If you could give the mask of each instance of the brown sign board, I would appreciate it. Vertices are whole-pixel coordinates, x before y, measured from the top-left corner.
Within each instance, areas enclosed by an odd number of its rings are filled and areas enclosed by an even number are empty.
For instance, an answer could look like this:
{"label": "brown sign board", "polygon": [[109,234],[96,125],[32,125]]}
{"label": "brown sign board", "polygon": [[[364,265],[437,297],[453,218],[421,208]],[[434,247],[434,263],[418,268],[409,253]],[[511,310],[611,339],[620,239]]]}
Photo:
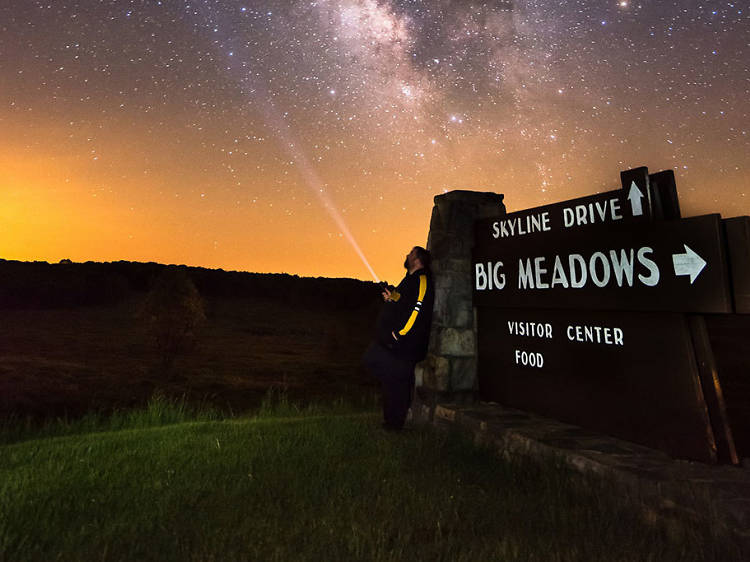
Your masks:
{"label": "brown sign board", "polygon": [[750,314],[750,217],[742,216],[723,220],[729,252],[729,259],[732,287],[736,313]]}
{"label": "brown sign board", "polygon": [[720,377],[721,395],[725,403],[726,413],[738,454],[740,458],[750,458],[750,376],[748,376],[748,342],[750,342],[750,314],[734,314],[732,315],[706,315],[705,321],[716,368],[714,374],[717,385]]}
{"label": "brown sign board", "polygon": [[636,223],[648,221],[650,214],[650,201],[633,180],[628,189],[615,190],[567,201],[511,213],[502,216],[478,220],[475,224],[475,243],[482,245],[489,245],[552,236],[561,236],[581,228],[605,224]]}
{"label": "brown sign board", "polygon": [[610,310],[641,310],[702,313],[725,313],[733,311],[724,234],[719,214],[684,219],[643,223],[612,222],[590,228],[561,231],[555,236],[523,236],[496,239],[477,233],[473,257],[474,302],[476,306],[555,308]]}
{"label": "brown sign board", "polygon": [[478,345],[480,352],[478,372],[480,398],[564,421],[665,451],[673,456],[715,463],[716,448],[702,393],[686,315],[669,313],[557,310],[485,307],[478,310]]}

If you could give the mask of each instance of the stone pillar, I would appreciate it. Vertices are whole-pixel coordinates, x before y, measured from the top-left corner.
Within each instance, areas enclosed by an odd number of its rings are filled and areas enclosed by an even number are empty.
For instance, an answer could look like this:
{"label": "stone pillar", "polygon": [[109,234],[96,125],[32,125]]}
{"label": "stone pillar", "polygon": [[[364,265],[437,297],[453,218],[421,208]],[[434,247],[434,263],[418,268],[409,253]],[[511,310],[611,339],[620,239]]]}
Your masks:
{"label": "stone pillar", "polygon": [[431,418],[435,404],[442,402],[465,403],[475,401],[477,386],[476,319],[472,301],[472,288],[471,254],[474,243],[474,220],[506,214],[502,194],[456,190],[435,197],[427,246],[433,257],[432,269],[435,286],[435,299],[432,328],[427,358],[416,368],[416,383],[417,389],[413,411],[417,419]]}

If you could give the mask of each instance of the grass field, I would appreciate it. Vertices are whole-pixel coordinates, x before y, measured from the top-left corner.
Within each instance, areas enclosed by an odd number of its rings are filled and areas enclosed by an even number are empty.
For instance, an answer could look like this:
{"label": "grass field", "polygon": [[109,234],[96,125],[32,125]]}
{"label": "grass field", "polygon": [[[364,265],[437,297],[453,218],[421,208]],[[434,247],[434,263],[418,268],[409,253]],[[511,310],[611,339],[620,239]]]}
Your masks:
{"label": "grass field", "polygon": [[197,414],[182,405],[157,398],[147,409],[108,418],[91,417],[71,423],[52,423],[42,430],[9,424],[0,431],[0,560],[271,560],[480,561],[494,560],[587,561],[739,561],[739,554],[712,535],[712,529],[692,529],[686,524],[681,541],[668,541],[662,528],[644,524],[636,507],[625,498],[615,497],[605,482],[584,481],[560,466],[541,467],[520,462],[506,462],[453,434],[414,429],[400,434],[382,432],[375,410],[352,409],[343,405],[301,409],[282,401],[262,407],[254,417],[226,418],[211,410]]}
{"label": "grass field", "polygon": [[78,416],[91,412],[143,406],[155,391],[236,412],[257,408],[270,387],[282,388],[295,400],[321,401],[341,396],[353,398],[376,391],[375,381],[365,373],[359,361],[371,335],[376,309],[337,310],[321,305],[318,309],[261,297],[249,299],[210,298],[206,302],[206,322],[199,330],[196,349],[177,360],[172,373],[165,377],[158,367],[158,360],[135,313],[146,294],[135,295],[117,306],[38,310],[2,310],[0,324],[0,418],[12,414],[37,417]]}
{"label": "grass field", "polygon": [[[142,294],[116,306],[41,310],[3,310],[0,325],[0,562],[23,560],[427,560],[734,561],[742,557],[713,530],[678,523],[680,540],[668,539],[666,527],[646,524],[632,500],[617,496],[606,482],[586,480],[564,468],[504,461],[455,435],[418,428],[396,435],[380,430],[375,383],[363,370],[359,360],[369,340],[375,309],[339,310],[259,298],[207,300],[206,317],[194,351],[178,359],[172,372],[164,375],[135,315]],[[283,389],[283,400],[268,394],[269,388]]]}

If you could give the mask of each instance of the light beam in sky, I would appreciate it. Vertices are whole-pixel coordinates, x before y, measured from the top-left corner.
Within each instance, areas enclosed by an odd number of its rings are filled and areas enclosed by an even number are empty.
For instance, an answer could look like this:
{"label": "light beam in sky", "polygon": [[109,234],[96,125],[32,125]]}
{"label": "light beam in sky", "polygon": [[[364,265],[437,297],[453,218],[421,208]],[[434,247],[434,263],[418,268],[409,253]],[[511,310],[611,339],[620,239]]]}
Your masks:
{"label": "light beam in sky", "polygon": [[[272,102],[270,93],[261,75],[243,61],[239,64],[243,70],[243,76],[236,81],[239,90],[242,83],[252,84],[253,97],[251,101],[253,108],[261,114],[269,130],[275,134],[281,147],[292,159],[300,170],[302,178],[305,184],[316,197],[340,230],[342,235],[352,247],[374,280],[379,283],[379,278],[370,264],[361,248],[335,204],[330,195],[326,192],[324,184],[302,149],[301,144],[295,137],[290,125]],[[219,54],[222,58],[226,57],[228,63],[227,70],[234,70],[232,64],[240,50],[231,48],[226,52],[226,43],[233,43],[235,38],[231,36],[224,44],[225,51]],[[224,28],[223,25],[215,24],[214,31]],[[208,21],[216,22],[219,17],[215,16]],[[213,45],[217,45],[217,41],[213,41]]]}

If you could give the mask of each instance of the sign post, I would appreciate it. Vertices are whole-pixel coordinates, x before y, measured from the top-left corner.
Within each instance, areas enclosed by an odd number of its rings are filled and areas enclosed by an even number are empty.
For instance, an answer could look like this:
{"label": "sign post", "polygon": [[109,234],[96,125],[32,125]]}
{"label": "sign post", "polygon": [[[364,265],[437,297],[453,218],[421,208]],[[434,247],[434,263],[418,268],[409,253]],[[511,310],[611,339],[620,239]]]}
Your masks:
{"label": "sign post", "polygon": [[700,314],[731,314],[738,289],[729,281],[738,275],[730,274],[725,225],[718,214],[681,219],[672,171],[650,175],[645,167],[621,172],[622,189],[476,221],[473,257],[473,296],[478,318],[479,397],[590,428],[665,451],[674,456],[707,462],[738,461],[710,348]]}

